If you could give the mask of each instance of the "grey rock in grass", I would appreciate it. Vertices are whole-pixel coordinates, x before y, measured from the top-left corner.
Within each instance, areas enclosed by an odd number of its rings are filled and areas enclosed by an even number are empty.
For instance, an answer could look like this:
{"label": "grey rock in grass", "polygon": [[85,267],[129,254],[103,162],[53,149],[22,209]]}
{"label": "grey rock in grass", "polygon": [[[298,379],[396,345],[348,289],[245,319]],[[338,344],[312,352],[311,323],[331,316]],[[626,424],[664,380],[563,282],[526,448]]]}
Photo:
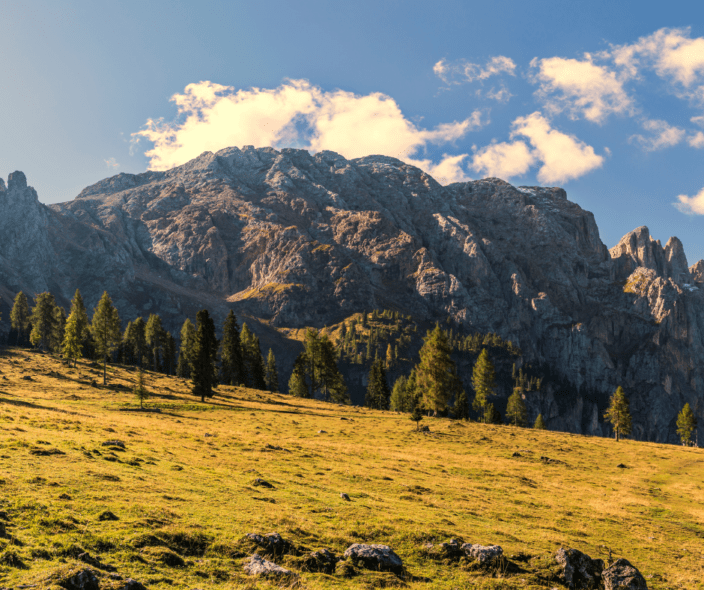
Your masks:
{"label": "grey rock in grass", "polygon": [[276,556],[297,553],[292,543],[286,540],[277,532],[273,532],[265,535],[250,533],[246,535],[247,538],[254,542],[268,554],[272,554]]}
{"label": "grey rock in grass", "polygon": [[250,575],[264,577],[280,577],[295,576],[294,572],[286,569],[272,562],[265,559],[258,554],[254,554],[250,559],[250,560],[244,567],[245,572]]}
{"label": "grey rock in grass", "polygon": [[142,583],[132,579],[128,579],[125,583],[119,590],[147,590],[145,586]]}
{"label": "grey rock in grass", "polygon": [[118,447],[122,449],[125,449],[126,447],[124,442],[119,440],[109,440],[102,443],[102,446],[111,446]]}
{"label": "grey rock in grass", "polygon": [[442,543],[438,545],[433,547],[437,552],[440,557],[450,559],[457,559],[461,557],[464,552],[461,545],[459,541],[455,539],[451,539],[450,541]]}
{"label": "grey rock in grass", "polygon": [[69,577],[59,581],[59,585],[63,587],[66,590],[100,590],[100,587],[98,579],[95,573],[90,569],[84,569],[77,572]]}
{"label": "grey rock in grass", "polygon": [[621,558],[614,562],[610,567],[603,571],[602,575],[604,583],[605,590],[648,590],[646,582],[644,578],[637,568],[636,568],[625,559]]}
{"label": "grey rock in grass", "polygon": [[305,561],[304,567],[307,571],[320,573],[333,574],[339,559],[333,552],[326,548],[325,548],[312,552],[311,552]]}
{"label": "grey rock in grass", "polygon": [[461,548],[467,557],[470,557],[476,560],[481,564],[487,563],[503,556],[503,550],[499,545],[484,546],[476,544],[464,543]]}
{"label": "grey rock in grass", "polygon": [[600,559],[592,559],[587,555],[575,549],[567,548],[559,548],[555,555],[555,561],[563,568],[562,576],[564,583],[568,588],[573,589],[592,587],[597,587],[601,578],[604,567],[604,562]]}
{"label": "grey rock in grass", "polygon": [[340,493],[340,496],[342,500],[350,502],[351,500],[348,494],[346,493]]}
{"label": "grey rock in grass", "polygon": [[275,487],[272,484],[261,478],[256,478],[253,483],[252,485],[259,487],[267,488],[271,489]]}
{"label": "grey rock in grass", "polygon": [[390,571],[396,573],[402,573],[404,569],[403,562],[399,556],[394,552],[392,548],[386,545],[376,544],[353,544],[344,552],[344,558],[349,559],[367,569],[378,571]]}

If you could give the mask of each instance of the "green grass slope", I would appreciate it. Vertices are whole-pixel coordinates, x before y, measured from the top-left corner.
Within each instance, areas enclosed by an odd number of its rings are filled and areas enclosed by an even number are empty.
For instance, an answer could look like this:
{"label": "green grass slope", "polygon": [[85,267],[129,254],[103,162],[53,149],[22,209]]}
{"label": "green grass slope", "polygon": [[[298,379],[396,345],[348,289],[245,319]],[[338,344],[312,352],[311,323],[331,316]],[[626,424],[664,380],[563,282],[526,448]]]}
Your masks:
{"label": "green grass slope", "polygon": [[[401,556],[411,576],[402,581],[392,575],[363,571],[353,578],[302,571],[297,584],[309,589],[401,586],[412,588],[558,588],[547,557],[562,545],[577,548],[594,558],[625,557],[641,570],[651,588],[704,588],[704,452],[695,449],[582,436],[426,418],[430,433],[417,433],[407,415],[338,406],[238,388],[220,387],[216,397],[204,405],[189,393],[189,382],[148,373],[149,407],[161,407],[161,414],[121,411],[138,406],[130,390],[137,374],[124,368],[111,368],[108,388],[91,386],[92,379],[101,383],[101,368],[70,369],[46,355],[13,350],[0,359],[0,518],[7,532],[0,542],[0,587],[27,584],[46,587],[76,565],[76,556],[84,551],[151,588],[268,588],[281,583],[252,580],[243,572],[243,535],[276,531],[303,550],[328,547],[339,555],[353,542],[388,543]],[[453,538],[480,544],[500,544],[517,567],[509,571],[480,571],[465,563],[444,563],[430,558],[423,545]],[[296,558],[286,556],[278,561],[300,572]],[[104,511],[113,512],[119,520],[99,520]],[[125,448],[103,445],[110,440],[123,441]],[[274,487],[255,486],[257,477]],[[104,588],[117,584],[105,576]]]}

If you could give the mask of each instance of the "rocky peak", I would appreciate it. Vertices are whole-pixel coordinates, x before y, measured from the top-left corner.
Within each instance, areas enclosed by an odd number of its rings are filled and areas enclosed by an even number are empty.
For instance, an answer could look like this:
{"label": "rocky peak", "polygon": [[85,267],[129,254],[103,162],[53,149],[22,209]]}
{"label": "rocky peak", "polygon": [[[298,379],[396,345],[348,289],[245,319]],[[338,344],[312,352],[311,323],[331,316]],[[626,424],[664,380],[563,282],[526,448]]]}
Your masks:
{"label": "rocky peak", "polygon": [[689,271],[693,281],[696,283],[704,283],[704,260],[700,260],[689,268]]}
{"label": "rocky peak", "polygon": [[681,282],[685,283],[691,281],[691,276],[689,271],[688,264],[682,243],[678,238],[673,236],[668,241],[664,249],[665,257],[668,263],[670,276],[677,282]]}
{"label": "rocky peak", "polygon": [[611,258],[615,261],[617,268],[617,278],[624,279],[629,276],[637,267],[654,270],[657,276],[664,278],[670,278],[679,283],[685,283],[691,280],[687,261],[681,241],[675,237],[671,237],[663,249],[660,241],[652,238],[646,226],[641,226],[625,235],[616,246],[610,249]]}
{"label": "rocky peak", "polygon": [[9,190],[22,190],[27,188],[27,182],[26,177],[24,173],[20,171],[16,171],[9,174],[8,180],[8,184]]}

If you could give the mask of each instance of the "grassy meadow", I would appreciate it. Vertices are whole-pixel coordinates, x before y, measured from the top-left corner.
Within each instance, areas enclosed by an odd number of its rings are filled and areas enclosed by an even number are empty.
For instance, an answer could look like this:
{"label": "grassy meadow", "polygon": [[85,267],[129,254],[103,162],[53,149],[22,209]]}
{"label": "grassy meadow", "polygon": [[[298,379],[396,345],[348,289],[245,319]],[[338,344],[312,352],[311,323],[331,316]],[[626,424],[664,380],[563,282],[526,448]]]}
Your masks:
{"label": "grassy meadow", "polygon": [[[145,407],[162,409],[161,414],[124,411],[139,406],[131,392],[137,372],[109,366],[109,386],[102,387],[102,367],[81,365],[76,370],[47,355],[12,349],[0,358],[0,522],[5,522],[6,534],[0,541],[0,588],[34,583],[36,588],[49,587],[59,573],[75,566],[77,554],[84,551],[151,588],[274,588],[282,583],[254,580],[245,575],[239,549],[244,534],[276,532],[303,549],[329,548],[339,555],[354,541],[389,544],[403,559],[411,578],[360,570],[354,578],[303,572],[294,586],[313,589],[404,586],[410,588],[560,588],[551,575],[549,555],[562,545],[576,548],[595,558],[624,557],[641,570],[651,589],[679,588],[704,589],[704,450],[515,428],[424,418],[430,433],[418,433],[407,415],[334,405],[240,388],[220,387],[215,397],[203,404],[189,392],[189,381],[148,373],[146,384],[152,395]],[[469,543],[498,544],[517,567],[511,571],[487,571],[431,559],[423,546],[455,537]],[[296,562],[284,557],[280,564],[296,569]],[[258,478],[268,481],[272,489],[255,485]],[[108,510],[119,520],[99,519]],[[104,443],[121,440],[125,448]],[[104,588],[117,583],[106,576]]]}

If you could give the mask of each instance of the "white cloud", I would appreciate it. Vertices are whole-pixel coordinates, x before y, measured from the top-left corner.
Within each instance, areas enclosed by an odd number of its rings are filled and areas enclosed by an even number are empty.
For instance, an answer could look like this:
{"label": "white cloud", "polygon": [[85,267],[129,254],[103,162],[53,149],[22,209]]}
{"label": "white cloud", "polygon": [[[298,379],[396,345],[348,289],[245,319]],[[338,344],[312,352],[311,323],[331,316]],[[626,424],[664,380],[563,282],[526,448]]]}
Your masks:
{"label": "white cloud", "polygon": [[522,140],[513,142],[493,143],[476,152],[473,158],[471,167],[479,173],[504,179],[525,174],[535,162],[536,156]]}
{"label": "white cloud", "polygon": [[689,197],[686,195],[679,195],[677,198],[679,202],[672,204],[681,212],[690,215],[704,215],[704,187],[695,196]]}
{"label": "white cloud", "polygon": [[433,70],[436,75],[447,84],[461,84],[467,82],[482,81],[490,77],[504,73],[511,75],[515,75],[516,64],[510,58],[503,56],[493,56],[484,67],[463,59],[452,62],[448,62],[443,58],[435,64]]}
{"label": "white cloud", "polygon": [[593,170],[602,166],[604,158],[594,152],[593,148],[576,138],[551,128],[550,123],[539,112],[535,112],[530,115],[516,119],[513,123],[512,137],[519,135],[527,137],[533,148],[535,157],[543,163],[537,174],[538,180],[545,183],[562,183],[581,176]]}
{"label": "white cloud", "polygon": [[314,151],[333,150],[348,158],[379,154],[397,157],[411,163],[415,162],[428,172],[435,170],[454,180],[462,177],[460,165],[465,156],[446,156],[439,162],[423,159],[412,160],[430,144],[440,145],[456,141],[483,124],[480,111],[475,111],[463,121],[442,124],[432,129],[420,128],[405,117],[393,99],[379,92],[362,96],[339,90],[328,93],[304,80],[289,80],[277,88],[240,90],[206,81],[188,85],[183,94],[175,94],[171,99],[178,106],[178,118],[172,123],[149,120],[144,128],[132,136],[149,139],[155,146],[145,153],[150,158],[149,169],[164,170],[184,163],[207,151],[216,151],[225,147],[247,145],[280,147],[293,145]]}
{"label": "white cloud", "polygon": [[531,79],[540,85],[537,95],[543,99],[549,111],[558,112],[565,110],[574,118],[581,116],[595,123],[602,123],[610,113],[630,113],[634,105],[624,89],[622,82],[615,73],[604,66],[594,64],[591,56],[587,53],[583,61],[555,57],[531,61],[531,68],[537,68]]}
{"label": "white cloud", "polygon": [[691,122],[701,127],[704,127],[704,116],[695,116],[690,119]]}
{"label": "white cloud", "polygon": [[502,84],[498,90],[493,87],[484,93],[486,97],[501,103],[506,103],[513,96],[508,90],[505,85]]}
{"label": "white cloud", "polygon": [[690,146],[696,148],[704,148],[704,132],[698,131],[694,135],[687,137],[687,141]]}
{"label": "white cloud", "polygon": [[111,169],[115,169],[119,168],[120,165],[113,156],[112,158],[106,159],[104,161],[107,167]]}
{"label": "white cloud", "polygon": [[670,125],[665,121],[661,120],[644,120],[641,125],[646,131],[653,132],[648,137],[638,134],[630,137],[629,141],[639,145],[646,151],[655,151],[676,145],[682,141],[686,134],[684,130]]}
{"label": "white cloud", "polygon": [[435,164],[429,160],[423,160],[405,159],[406,162],[424,170],[440,183],[444,185],[456,182],[465,182],[471,180],[462,167],[463,162],[468,156],[468,154],[462,154],[455,156],[444,154],[439,164]]}

